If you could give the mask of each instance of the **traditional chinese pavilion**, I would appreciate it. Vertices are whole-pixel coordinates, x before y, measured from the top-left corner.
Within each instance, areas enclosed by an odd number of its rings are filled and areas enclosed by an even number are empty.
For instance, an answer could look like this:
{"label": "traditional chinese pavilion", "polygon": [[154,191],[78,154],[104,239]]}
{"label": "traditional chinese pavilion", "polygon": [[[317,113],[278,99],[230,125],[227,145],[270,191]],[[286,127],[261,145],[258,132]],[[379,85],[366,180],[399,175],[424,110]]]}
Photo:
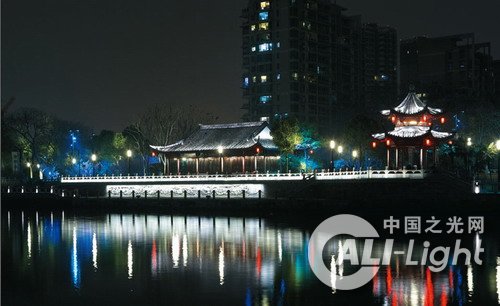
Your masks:
{"label": "traditional chinese pavilion", "polygon": [[202,125],[192,134],[186,138],[175,143],[165,146],[150,145],[155,153],[159,155],[165,164],[165,173],[189,173],[193,174],[204,173],[245,173],[275,171],[279,168],[279,154],[277,146],[273,142],[268,123],[264,122],[249,122],[222,124]]}
{"label": "traditional chinese pavilion", "polygon": [[[451,142],[452,133],[439,130],[446,121],[442,109],[427,106],[417,95],[413,87],[411,87],[409,92],[403,101],[397,106],[391,109],[382,110],[381,114],[387,117],[394,125],[394,129],[390,131],[382,133],[378,133],[371,135],[375,140],[372,144],[373,149],[377,146],[377,142],[381,142],[385,144],[387,148],[387,167],[399,169],[407,165],[412,167],[417,166],[422,169],[426,168],[432,164],[436,165],[438,161],[436,151],[439,144],[445,141]],[[432,152],[431,163],[428,157],[429,152]],[[415,157],[418,153],[418,165]],[[391,155],[393,161],[391,164]]]}

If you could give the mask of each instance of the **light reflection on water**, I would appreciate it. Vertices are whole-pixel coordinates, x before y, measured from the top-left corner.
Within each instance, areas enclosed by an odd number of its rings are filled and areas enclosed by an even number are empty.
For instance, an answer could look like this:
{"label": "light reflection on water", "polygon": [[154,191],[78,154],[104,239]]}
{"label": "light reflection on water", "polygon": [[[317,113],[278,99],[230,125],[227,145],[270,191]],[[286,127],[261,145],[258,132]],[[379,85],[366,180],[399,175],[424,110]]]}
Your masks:
{"label": "light reflection on water", "polygon": [[[268,221],[251,218],[194,217],[155,215],[110,214],[88,217],[65,216],[63,212],[9,212],[5,215],[8,231],[2,231],[2,248],[3,266],[11,266],[3,280],[12,281],[12,286],[28,286],[23,282],[29,278],[34,287],[25,290],[36,292],[35,286],[45,286],[42,282],[53,282],[45,296],[50,300],[36,300],[41,304],[53,304],[51,298],[63,293],[63,304],[78,296],[108,295],[125,297],[132,292],[136,298],[143,298],[154,292],[162,299],[185,290],[184,299],[201,302],[209,298],[219,301],[243,303],[247,305],[286,304],[292,301],[308,304],[309,296],[317,296],[320,302],[350,301],[354,303],[366,303],[400,305],[439,305],[477,303],[487,301],[500,302],[500,257],[493,255],[492,264],[486,259],[483,268],[472,265],[450,266],[440,273],[432,273],[427,266],[404,266],[405,256],[394,256],[390,265],[382,266],[371,282],[359,290],[359,294],[347,296],[345,292],[326,287],[315,278],[308,265],[307,255],[310,230],[297,227],[275,225]],[[354,271],[342,263],[342,241],[334,239],[324,256],[331,270],[331,284]],[[382,255],[384,246],[374,244],[374,254]],[[152,282],[158,282],[160,287],[155,287]],[[156,303],[148,299],[145,304]]]}

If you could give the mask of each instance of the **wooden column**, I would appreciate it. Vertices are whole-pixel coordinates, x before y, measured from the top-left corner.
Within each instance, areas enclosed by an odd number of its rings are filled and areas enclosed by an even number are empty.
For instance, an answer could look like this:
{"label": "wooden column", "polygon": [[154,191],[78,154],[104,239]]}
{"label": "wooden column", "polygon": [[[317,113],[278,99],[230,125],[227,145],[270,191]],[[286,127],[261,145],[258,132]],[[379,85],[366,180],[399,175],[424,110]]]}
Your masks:
{"label": "wooden column", "polygon": [[180,160],[181,162],[180,158],[177,158],[177,174],[180,174]]}
{"label": "wooden column", "polygon": [[242,159],[242,172],[244,175],[245,171],[245,156],[243,156]]}
{"label": "wooden column", "polygon": [[195,160],[196,174],[199,174],[199,159],[197,156]]}
{"label": "wooden column", "polygon": [[257,172],[257,156],[254,156],[254,171]]}
{"label": "wooden column", "polygon": [[388,170],[390,167],[390,149],[388,146],[387,151],[387,159],[386,164]]}
{"label": "wooden column", "polygon": [[420,151],[420,170],[421,168],[423,171],[424,167],[423,161],[424,163],[423,154],[423,148],[421,148]]}
{"label": "wooden column", "polygon": [[262,157],[264,158],[264,173],[268,172],[267,171],[267,161],[266,156]]}
{"label": "wooden column", "polygon": [[166,173],[163,174],[165,175],[169,175],[170,173],[170,158],[166,157],[166,164],[167,166]]}
{"label": "wooden column", "polygon": [[396,171],[399,167],[399,150],[397,147],[395,150],[395,165]]}

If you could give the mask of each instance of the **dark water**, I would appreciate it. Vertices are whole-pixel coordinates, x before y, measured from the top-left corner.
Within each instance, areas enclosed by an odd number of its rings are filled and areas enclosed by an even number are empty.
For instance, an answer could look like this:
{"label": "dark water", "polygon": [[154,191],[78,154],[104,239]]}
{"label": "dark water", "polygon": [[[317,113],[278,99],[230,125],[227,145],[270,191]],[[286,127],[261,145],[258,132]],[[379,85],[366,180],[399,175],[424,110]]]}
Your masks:
{"label": "dark water", "polygon": [[[2,212],[2,305],[149,305],[154,304],[177,305],[317,305],[322,304],[349,305],[495,305],[500,303],[500,257],[497,246],[499,237],[485,237],[483,243],[485,250],[483,265],[448,265],[443,272],[435,273],[424,266],[405,266],[403,258],[395,257],[389,266],[383,266],[367,285],[353,291],[336,291],[320,282],[309,268],[307,255],[309,238],[315,226],[278,223],[267,219],[126,214],[77,215],[67,212],[44,212],[15,210]],[[338,241],[332,240],[326,253],[338,253]],[[331,277],[338,278],[350,270],[339,266]],[[469,236],[469,242],[474,244],[474,236]],[[330,254],[325,254],[325,260],[328,264]]]}

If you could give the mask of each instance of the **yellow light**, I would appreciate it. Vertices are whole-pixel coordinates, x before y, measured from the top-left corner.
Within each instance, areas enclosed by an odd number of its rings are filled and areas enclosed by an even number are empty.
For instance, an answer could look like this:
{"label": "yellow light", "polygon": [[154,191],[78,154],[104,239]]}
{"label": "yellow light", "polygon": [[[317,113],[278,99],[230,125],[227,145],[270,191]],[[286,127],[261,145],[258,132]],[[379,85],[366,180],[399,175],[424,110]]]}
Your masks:
{"label": "yellow light", "polygon": [[40,168],[40,164],[37,164],[36,166],[39,170]]}
{"label": "yellow light", "polygon": [[28,168],[31,167],[31,163],[29,162],[27,162],[26,165]]}
{"label": "yellow light", "polygon": [[268,1],[264,1],[260,2],[260,8],[263,10],[269,7],[270,6],[270,2]]}
{"label": "yellow light", "polygon": [[260,78],[262,83],[267,82],[267,76],[266,75],[262,75]]}
{"label": "yellow light", "polygon": [[91,157],[91,159],[94,163],[97,159],[97,155],[96,154],[92,154]]}
{"label": "yellow light", "polygon": [[76,158],[73,157],[71,161],[73,165],[76,164],[77,161]]}
{"label": "yellow light", "polygon": [[495,144],[497,150],[500,150],[500,140],[497,140]]}
{"label": "yellow light", "polygon": [[358,156],[358,151],[357,150],[353,150],[352,153],[353,158],[357,158]]}
{"label": "yellow light", "polygon": [[330,143],[330,149],[333,149],[331,150],[335,149],[336,144],[334,140],[331,140]]}
{"label": "yellow light", "polygon": [[131,158],[130,157],[132,156],[132,152],[129,148],[126,152],[127,157]]}
{"label": "yellow light", "polygon": [[268,30],[269,26],[268,22],[261,22],[263,23],[259,23],[259,30]]}
{"label": "yellow light", "polygon": [[469,138],[467,138],[467,146],[469,146],[469,148],[472,144],[472,140],[469,136]]}
{"label": "yellow light", "polygon": [[340,155],[343,151],[343,147],[342,146],[338,146],[337,150],[339,154],[340,152]]}
{"label": "yellow light", "polygon": [[252,25],[250,26],[251,30],[251,31],[255,31],[256,29],[256,25]]}
{"label": "yellow light", "polygon": [[222,146],[218,146],[218,150],[217,148],[219,154],[222,154],[223,152],[223,147]]}

